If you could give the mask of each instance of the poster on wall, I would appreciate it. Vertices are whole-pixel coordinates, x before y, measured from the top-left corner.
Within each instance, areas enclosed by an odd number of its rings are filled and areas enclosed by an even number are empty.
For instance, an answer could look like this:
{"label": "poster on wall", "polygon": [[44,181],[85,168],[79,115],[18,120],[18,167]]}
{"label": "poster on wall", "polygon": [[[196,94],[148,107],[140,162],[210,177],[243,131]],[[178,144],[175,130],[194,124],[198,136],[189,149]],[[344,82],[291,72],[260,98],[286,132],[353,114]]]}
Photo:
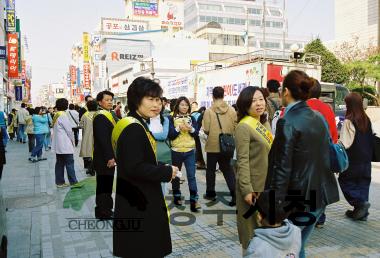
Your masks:
{"label": "poster on wall", "polygon": [[210,71],[202,73],[198,73],[197,78],[197,101],[199,104],[199,106],[210,107],[212,103],[212,92],[213,88],[219,86],[224,88],[225,94],[225,101],[230,105],[235,104],[238,97],[241,91],[248,86],[261,86],[262,74],[262,67],[261,63],[253,63],[229,68]]}
{"label": "poster on wall", "polygon": [[192,73],[188,75],[177,79],[168,81],[166,88],[164,85],[165,96],[171,99],[176,98],[178,98],[182,96],[185,96],[189,98],[193,98],[194,96],[194,90],[195,82],[196,78],[195,73]]}
{"label": "poster on wall", "polygon": [[171,1],[164,1],[160,9],[161,17],[161,25],[163,26],[178,27],[183,27],[184,23],[184,11],[183,13],[184,7],[184,3]]}
{"label": "poster on wall", "polygon": [[135,0],[137,1],[133,1],[133,11],[134,15],[141,16],[158,16],[158,1],[160,0]]}

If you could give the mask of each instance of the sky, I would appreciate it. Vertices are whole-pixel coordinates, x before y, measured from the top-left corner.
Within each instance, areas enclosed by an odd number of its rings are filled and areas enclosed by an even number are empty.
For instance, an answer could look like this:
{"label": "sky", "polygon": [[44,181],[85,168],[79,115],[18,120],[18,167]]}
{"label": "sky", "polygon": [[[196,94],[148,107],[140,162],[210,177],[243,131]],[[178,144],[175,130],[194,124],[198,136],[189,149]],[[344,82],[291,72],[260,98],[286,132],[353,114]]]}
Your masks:
{"label": "sky", "polygon": [[[21,30],[22,34],[27,36],[29,48],[29,53],[27,53],[27,62],[32,65],[32,96],[38,94],[38,86],[50,83],[59,82],[67,71],[70,63],[71,53],[71,47],[76,43],[81,41],[83,31],[91,32],[98,26],[101,17],[106,17],[123,18],[125,13],[124,4],[124,0],[16,0],[16,9],[17,15],[21,20]],[[289,35],[312,37],[319,37],[323,40],[332,40],[334,36],[334,1],[330,0],[286,0],[286,15],[288,19]],[[278,0],[281,4],[283,0]]]}

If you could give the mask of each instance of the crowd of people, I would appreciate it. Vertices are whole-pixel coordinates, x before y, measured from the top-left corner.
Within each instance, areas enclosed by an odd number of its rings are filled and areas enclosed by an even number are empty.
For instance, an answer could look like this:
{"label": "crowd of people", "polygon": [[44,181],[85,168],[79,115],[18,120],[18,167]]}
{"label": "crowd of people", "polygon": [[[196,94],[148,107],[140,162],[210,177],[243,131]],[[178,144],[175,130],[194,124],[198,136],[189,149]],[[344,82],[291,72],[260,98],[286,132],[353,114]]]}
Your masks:
{"label": "crowd of people", "polygon": [[[213,201],[217,199],[216,170],[222,172],[231,197],[229,205],[237,208],[237,229],[243,257],[306,257],[305,246],[314,228],[323,226],[326,220],[325,209],[329,205],[339,201],[338,183],[346,199],[353,208],[344,214],[355,221],[368,219],[370,205],[368,198],[371,179],[371,163],[373,148],[373,136],[371,122],[364,110],[361,95],[352,92],[346,97],[347,113],[339,139],[332,107],[320,101],[321,87],[318,81],[299,71],[291,71],[285,78],[282,84],[274,80],[268,81],[266,89],[250,86],[242,90],[234,106],[229,106],[224,100],[224,89],[216,86],[212,92],[213,102],[210,108],[201,107],[184,96],[170,101],[162,97],[163,90],[155,81],[141,77],[133,81],[127,92],[127,105],[123,111],[120,101],[114,106],[114,94],[108,91],[100,92],[95,98],[86,95],[84,107],[80,108],[64,99],[58,99],[54,108],[26,108],[25,104],[7,116],[0,113],[0,124],[3,140],[0,144],[0,153],[5,152],[8,136],[12,139],[16,136],[20,143],[29,143],[30,163],[46,160],[41,153],[52,149],[56,155],[55,176],[57,188],[67,187],[78,188],[82,186],[76,177],[74,166],[75,147],[80,144],[80,153],[88,176],[96,176],[95,218],[103,220],[114,220],[114,255],[124,257],[163,257],[171,253],[172,247],[169,225],[169,212],[164,198],[170,187],[175,206],[184,206],[181,188],[185,166],[191,212],[197,213],[201,208],[196,174],[198,169],[206,169],[206,191],[203,196],[204,200]],[[345,146],[349,160],[348,169],[336,177],[330,166],[330,142]],[[130,234],[126,229],[129,218],[141,218],[142,234]],[[114,201],[112,195],[115,175],[116,179],[116,195]],[[65,183],[64,168],[66,168],[69,184]],[[0,163],[5,163],[5,155],[0,156]],[[78,141],[81,128],[82,142]],[[292,206],[292,197],[298,204]],[[149,243],[149,248],[144,248],[145,243]]]}

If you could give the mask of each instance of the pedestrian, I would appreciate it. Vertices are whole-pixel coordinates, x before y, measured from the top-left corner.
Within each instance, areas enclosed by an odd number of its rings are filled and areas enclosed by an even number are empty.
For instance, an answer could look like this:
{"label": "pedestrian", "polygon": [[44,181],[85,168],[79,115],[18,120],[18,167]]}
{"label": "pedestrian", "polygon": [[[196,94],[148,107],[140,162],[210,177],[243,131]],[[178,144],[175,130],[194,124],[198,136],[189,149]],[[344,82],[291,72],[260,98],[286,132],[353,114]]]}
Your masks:
{"label": "pedestrian", "polygon": [[[172,164],[181,170],[182,165],[185,164],[190,196],[190,207],[192,212],[198,212],[201,207],[198,201],[199,198],[195,173],[196,173],[195,147],[195,141],[194,137],[199,133],[195,118],[191,116],[191,108],[189,100],[185,97],[179,97],[177,103],[174,109],[173,116],[168,120],[170,121],[169,128],[169,136],[171,143]],[[182,204],[180,186],[180,179],[178,177],[172,180],[172,190],[175,205],[181,206]]]}
{"label": "pedestrian", "polygon": [[[319,218],[324,211],[326,206],[339,201],[339,194],[336,179],[330,168],[329,135],[321,116],[309,108],[306,102],[311,88],[315,81],[302,71],[293,70],[284,78],[282,95],[283,103],[286,107],[284,116],[277,123],[276,135],[270,152],[267,178],[264,192],[259,197],[268,198],[274,194],[272,199],[274,214],[269,217],[274,217],[278,212],[282,212],[285,207],[290,208],[291,214],[289,218],[296,225],[300,222],[307,222],[305,226],[300,226],[302,233],[302,244],[300,258],[305,258],[305,246]],[[295,199],[302,200],[302,205],[291,206]],[[309,205],[305,205],[306,201],[310,201]],[[270,225],[275,223],[270,220]]]}
{"label": "pedestrian", "polygon": [[[113,255],[123,257],[164,257],[172,253],[172,248],[169,224],[169,212],[161,188],[161,182],[169,182],[178,175],[178,168],[156,162],[156,143],[148,128],[146,121],[156,116],[160,112],[162,89],[157,83],[147,78],[139,77],[132,82],[128,89],[127,96],[130,114],[117,123],[112,135],[112,139],[118,163],[116,196],[115,203],[115,213],[113,237]],[[138,218],[140,227],[137,234],[122,230],[132,222],[129,218]]]}
{"label": "pedestrian", "polygon": [[259,198],[257,206],[259,210],[257,215],[260,225],[260,227],[255,230],[255,234],[250,242],[246,254],[242,257],[247,258],[270,258],[275,257],[294,258],[298,257],[301,249],[301,230],[290,221],[285,218],[289,215],[285,212],[275,214],[274,224],[269,223],[270,211],[270,199]]}
{"label": "pedestrian", "polygon": [[17,119],[17,110],[13,108],[11,112],[8,116],[8,131],[10,139],[13,140],[17,134],[17,128],[15,128],[16,123]]}
{"label": "pedestrian", "polygon": [[51,148],[51,137],[52,119],[53,117],[51,112],[50,109],[43,108],[45,109],[48,120],[48,124],[49,128],[48,127],[48,132],[45,136],[44,145],[45,151],[49,151]]}
{"label": "pedestrian", "polygon": [[18,128],[18,137],[19,137],[18,141],[21,143],[26,143],[26,136],[25,132],[26,124],[25,118],[29,115],[29,113],[26,109],[26,104],[24,103],[21,104],[21,109],[17,112]]}
{"label": "pedestrian", "polygon": [[[0,122],[1,134],[1,138],[3,142],[3,145],[4,149],[6,148],[9,138],[7,130],[7,117],[4,111],[0,111]],[[1,160],[0,162],[1,164]]]}
{"label": "pedestrian", "polygon": [[347,170],[339,174],[338,180],[342,191],[347,201],[355,209],[346,211],[346,216],[355,220],[367,220],[369,214],[368,210],[370,206],[369,199],[369,191],[371,180],[371,163],[373,151],[373,139],[372,124],[369,118],[364,111],[362,97],[357,93],[350,93],[345,99],[347,109],[345,119],[342,128],[340,141],[346,148],[349,161],[349,166]]}
{"label": "pedestrian", "polygon": [[219,136],[221,133],[233,135],[235,130],[237,119],[235,110],[224,101],[224,89],[221,87],[215,87],[212,92],[213,98],[213,102],[211,107],[204,112],[202,128],[206,135],[208,135],[205,150],[207,154],[206,184],[206,193],[203,198],[214,201],[216,198],[215,183],[216,173],[216,165],[219,164],[219,167],[223,174],[232,198],[229,204],[231,206],[236,206],[235,187],[235,176],[231,164],[230,165],[232,156],[223,155],[220,150]]}
{"label": "pedestrian", "polygon": [[279,92],[279,88],[281,87],[280,83],[276,80],[272,79],[267,81],[267,89],[269,93],[269,95],[267,98],[266,107],[268,114],[268,120],[270,124],[271,125],[272,125],[272,121],[274,117],[276,111],[280,110],[280,109],[282,105],[280,96]]}
{"label": "pedestrian", "polygon": [[[331,106],[323,102],[319,99],[321,95],[321,86],[318,80],[315,80],[313,87],[310,89],[310,93],[309,98],[306,102],[309,107],[313,110],[317,111],[318,112],[323,116],[327,123],[329,128],[330,136],[334,144],[338,142],[338,133],[335,120],[335,116],[334,112],[331,107]],[[322,228],[324,225],[326,220],[326,216],[324,212],[320,217],[316,225],[317,228]]]}
{"label": "pedestrian", "polygon": [[72,126],[72,130],[74,134],[75,143],[75,147],[77,147],[79,142],[79,122],[80,122],[79,118],[79,114],[75,109],[75,105],[73,104],[69,104],[69,110],[67,110],[69,121],[70,121]]}
{"label": "pedestrian", "polygon": [[202,148],[202,143],[201,138],[205,136],[204,132],[201,130],[203,117],[204,113],[206,109],[205,107],[202,107],[196,112],[200,115],[198,116],[197,116],[196,120],[198,128],[197,129],[199,132],[197,136],[195,137],[196,147],[196,161],[197,169],[206,169],[204,153],[204,148],[205,140]]}
{"label": "pedestrian", "polygon": [[198,111],[199,107],[198,109],[198,103],[194,101],[194,102],[191,103],[191,112],[192,110],[191,114],[195,119],[197,121],[200,115],[200,113]]}
{"label": "pedestrian", "polygon": [[170,104],[169,100],[165,97],[162,98],[163,106],[163,116],[168,117],[169,117],[171,112],[169,108],[168,107],[169,103]]}
{"label": "pedestrian", "polygon": [[112,219],[113,215],[112,209],[113,207],[112,191],[113,185],[115,168],[116,164],[111,142],[112,131],[116,123],[112,114],[111,113],[112,105],[114,94],[109,91],[103,91],[98,94],[96,98],[99,108],[94,117],[93,124],[93,133],[94,141],[93,160],[94,168],[96,172],[96,198],[95,217],[99,219]]}
{"label": "pedestrian", "polygon": [[79,119],[81,119],[84,114],[85,113],[89,110],[87,110],[87,105],[86,105],[88,101],[94,100],[92,96],[91,95],[87,95],[86,97],[85,95],[85,103],[83,107],[81,107],[78,113],[79,113]]}
{"label": "pedestrian", "polygon": [[67,175],[71,188],[79,188],[83,186],[78,181],[75,174],[74,161],[74,138],[72,130],[71,123],[68,117],[68,113],[66,111],[68,107],[68,100],[64,98],[61,98],[56,101],[57,112],[53,119],[53,135],[52,148],[56,155],[55,174],[55,181],[57,188],[63,188],[69,185],[65,183],[64,172],[64,168],[66,168]]}
{"label": "pedestrian", "polygon": [[[6,152],[3,144],[3,141],[0,141],[0,182],[1,180],[3,171],[3,167],[6,163],[6,159],[5,152]],[[2,131],[3,129],[1,126],[0,130]]]}
{"label": "pedestrian", "polygon": [[122,119],[122,113],[121,115],[122,106],[120,101],[118,101],[116,106],[114,110],[116,115],[118,119]]}
{"label": "pedestrian", "polygon": [[42,151],[45,138],[45,136],[48,132],[49,131],[48,118],[42,107],[36,107],[35,109],[35,113],[33,114],[32,119],[34,127],[34,133],[36,141],[36,144],[32,151],[31,156],[28,160],[34,163],[35,162],[42,161],[48,159],[42,157]]}
{"label": "pedestrian", "polygon": [[29,115],[26,118],[26,131],[28,138],[28,143],[29,153],[31,153],[36,144],[36,141],[34,133],[34,129],[33,120],[32,118],[35,113],[35,110],[32,108],[28,108]]}
{"label": "pedestrian", "polygon": [[84,163],[84,168],[87,169],[86,174],[93,176],[95,175],[95,171],[94,171],[92,158],[93,152],[93,119],[95,114],[97,110],[97,103],[94,99],[90,101],[87,101],[86,105],[88,110],[82,117],[80,121],[80,126],[82,129],[82,136],[81,147],[79,157],[83,157]]}
{"label": "pedestrian", "polygon": [[[170,145],[168,136],[169,132],[169,119],[163,115],[164,108],[163,106],[159,109],[161,110],[160,114],[155,117],[149,119],[149,126],[148,126],[150,131],[153,135],[156,141],[157,149],[157,160],[162,163],[171,165],[172,161]],[[162,183],[162,189],[165,196],[166,193],[166,187],[167,183]]]}
{"label": "pedestrian", "polygon": [[242,217],[256,201],[258,197],[264,190],[268,166],[268,156],[273,140],[269,123],[265,112],[266,102],[264,95],[259,87],[250,86],[241,91],[237,100],[238,116],[238,124],[235,131],[236,152],[237,156],[236,169],[236,191],[237,213],[237,223],[239,239],[243,249],[243,255],[245,254],[248,247],[249,242],[252,238],[259,223],[256,212],[249,219]]}

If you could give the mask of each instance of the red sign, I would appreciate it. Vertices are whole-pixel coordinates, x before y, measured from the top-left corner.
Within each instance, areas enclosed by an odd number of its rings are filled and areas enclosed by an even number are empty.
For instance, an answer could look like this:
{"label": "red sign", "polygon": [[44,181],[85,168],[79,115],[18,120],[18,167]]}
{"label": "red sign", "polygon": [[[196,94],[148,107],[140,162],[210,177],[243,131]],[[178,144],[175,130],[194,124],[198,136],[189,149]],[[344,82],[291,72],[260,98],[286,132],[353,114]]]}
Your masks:
{"label": "red sign", "polygon": [[26,63],[23,59],[22,63],[22,67],[21,78],[22,80],[26,80]]}
{"label": "red sign", "polygon": [[8,33],[8,41],[7,39],[8,45],[8,78],[19,78],[18,67],[18,34],[16,33]]}
{"label": "red sign", "polygon": [[88,63],[84,63],[83,67],[84,81],[84,88],[86,89],[90,89],[91,87],[90,70],[90,64]]}
{"label": "red sign", "polygon": [[267,80],[276,80],[282,83],[286,74],[283,74],[283,66],[280,65],[268,64],[267,69]]}
{"label": "red sign", "polygon": [[70,65],[70,75],[71,81],[71,85],[73,88],[76,83],[77,78],[75,77],[77,77],[76,74],[77,76],[76,71],[76,67],[72,65]]}

